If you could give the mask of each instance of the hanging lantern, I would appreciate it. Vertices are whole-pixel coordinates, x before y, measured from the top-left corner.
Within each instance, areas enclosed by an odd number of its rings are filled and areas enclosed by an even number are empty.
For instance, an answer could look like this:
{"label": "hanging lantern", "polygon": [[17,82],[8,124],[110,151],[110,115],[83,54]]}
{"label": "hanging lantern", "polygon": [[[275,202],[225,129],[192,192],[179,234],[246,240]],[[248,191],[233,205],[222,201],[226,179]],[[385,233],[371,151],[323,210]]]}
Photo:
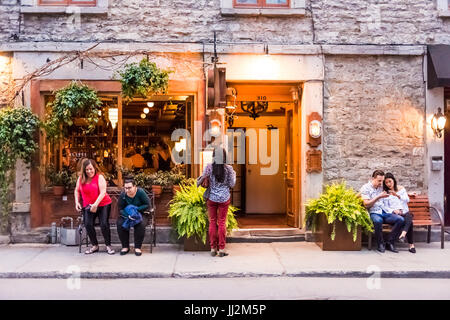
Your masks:
{"label": "hanging lantern", "polygon": [[109,108],[108,111],[108,116],[109,120],[111,123],[112,128],[115,129],[116,125],[118,122],[118,108]]}

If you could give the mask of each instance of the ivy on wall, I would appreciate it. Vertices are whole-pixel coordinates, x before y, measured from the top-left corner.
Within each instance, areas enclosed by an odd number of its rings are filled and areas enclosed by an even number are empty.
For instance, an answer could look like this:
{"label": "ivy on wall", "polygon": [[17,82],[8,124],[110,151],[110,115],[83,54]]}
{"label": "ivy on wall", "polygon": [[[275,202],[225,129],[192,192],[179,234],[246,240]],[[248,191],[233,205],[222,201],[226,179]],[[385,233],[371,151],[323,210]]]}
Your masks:
{"label": "ivy on wall", "polygon": [[2,212],[0,222],[0,232],[6,232],[8,224],[8,217],[12,207],[10,200],[10,186],[14,181],[14,174],[16,162],[20,159],[28,166],[31,164],[33,156],[38,149],[38,145],[35,141],[35,135],[38,131],[41,123],[38,117],[27,108],[23,107],[13,108],[10,107],[0,110],[0,206]]}

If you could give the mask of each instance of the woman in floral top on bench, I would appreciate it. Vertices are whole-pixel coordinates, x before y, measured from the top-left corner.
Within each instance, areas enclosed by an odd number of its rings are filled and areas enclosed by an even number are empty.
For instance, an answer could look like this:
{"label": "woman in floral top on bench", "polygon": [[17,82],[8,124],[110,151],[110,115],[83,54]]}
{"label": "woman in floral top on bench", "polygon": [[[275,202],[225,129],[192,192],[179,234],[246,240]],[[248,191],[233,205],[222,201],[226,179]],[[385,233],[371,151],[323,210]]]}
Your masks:
{"label": "woman in floral top on bench", "polygon": [[407,193],[405,188],[401,186],[397,186],[397,181],[392,173],[386,173],[385,178],[383,185],[385,191],[389,193],[389,197],[383,199],[384,203],[384,210],[388,213],[392,213],[400,215],[404,218],[405,222],[400,235],[399,238],[400,241],[404,242],[406,237],[410,246],[409,252],[416,253],[413,238],[413,218],[409,211],[408,203],[410,200]]}

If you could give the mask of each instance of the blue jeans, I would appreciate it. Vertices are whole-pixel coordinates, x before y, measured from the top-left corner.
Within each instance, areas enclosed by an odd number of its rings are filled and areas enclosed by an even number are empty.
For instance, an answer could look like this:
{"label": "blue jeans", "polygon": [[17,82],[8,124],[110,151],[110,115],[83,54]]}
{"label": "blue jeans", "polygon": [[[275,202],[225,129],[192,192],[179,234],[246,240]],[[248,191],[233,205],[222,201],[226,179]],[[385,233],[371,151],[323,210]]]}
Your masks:
{"label": "blue jeans", "polygon": [[398,239],[401,232],[403,226],[405,222],[403,217],[392,213],[387,213],[383,211],[382,214],[377,214],[371,213],[370,216],[374,224],[375,233],[375,237],[378,245],[384,243],[383,239],[382,230],[382,224],[384,223],[389,224],[393,226],[391,231],[388,237],[388,242],[394,244],[396,239]]}

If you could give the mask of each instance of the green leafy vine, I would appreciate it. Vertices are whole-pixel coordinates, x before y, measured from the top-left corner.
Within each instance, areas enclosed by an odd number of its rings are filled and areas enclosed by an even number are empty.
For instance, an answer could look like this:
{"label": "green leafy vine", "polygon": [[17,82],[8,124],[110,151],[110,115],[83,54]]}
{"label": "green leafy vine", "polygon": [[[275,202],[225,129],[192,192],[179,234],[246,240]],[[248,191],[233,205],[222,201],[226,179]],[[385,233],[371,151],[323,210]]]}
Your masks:
{"label": "green leafy vine", "polygon": [[38,131],[41,124],[39,118],[27,108],[23,107],[14,108],[9,107],[0,110],[0,204],[2,212],[0,222],[0,231],[5,232],[8,225],[8,217],[12,208],[12,204],[10,191],[10,187],[14,180],[14,174],[16,163],[20,158],[29,168],[32,162],[33,156],[38,149],[38,145],[35,140],[35,135]]}

